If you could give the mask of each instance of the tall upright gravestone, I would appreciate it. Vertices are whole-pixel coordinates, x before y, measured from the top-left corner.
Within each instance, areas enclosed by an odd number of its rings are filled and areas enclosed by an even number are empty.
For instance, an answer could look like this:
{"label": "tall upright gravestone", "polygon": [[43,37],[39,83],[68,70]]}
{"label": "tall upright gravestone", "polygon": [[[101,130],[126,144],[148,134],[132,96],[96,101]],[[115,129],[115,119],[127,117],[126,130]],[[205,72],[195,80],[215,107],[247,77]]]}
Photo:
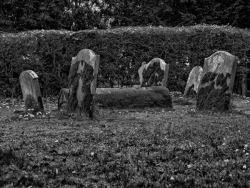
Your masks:
{"label": "tall upright gravestone", "polygon": [[22,72],[19,77],[21,87],[24,101],[25,103],[25,108],[28,109],[32,109],[35,111],[42,111],[44,110],[41,92],[40,89],[38,78],[38,76],[35,72],[31,70],[27,70]]}
{"label": "tall upright gravestone", "polygon": [[69,88],[69,92],[68,103],[67,107],[69,111],[73,112],[79,109],[80,113],[82,112],[87,113],[91,118],[93,115],[94,106],[93,95],[95,94],[97,78],[100,56],[95,54],[92,50],[88,49],[83,49],[76,55],[78,56],[73,57],[72,60],[69,74],[68,78],[69,82],[68,86]]}
{"label": "tall upright gravestone", "polygon": [[230,109],[230,103],[233,87],[238,59],[237,57],[227,52],[223,51],[217,51],[209,57],[205,59],[200,84],[198,89],[197,100],[196,104],[198,109],[205,109],[212,110],[225,111]]}
{"label": "tall upright gravestone", "polygon": [[200,81],[203,69],[199,66],[195,66],[191,71],[189,75],[185,89],[184,94],[185,97],[188,97],[192,92],[193,91],[194,91],[196,96],[198,89],[198,88]]}
{"label": "tall upright gravestone", "polygon": [[159,58],[153,58],[149,63],[143,62],[141,67],[139,68],[138,72],[140,80],[140,83],[141,87],[157,86],[161,86],[159,85],[166,87],[167,83],[169,67],[169,64],[166,64],[165,61]]}

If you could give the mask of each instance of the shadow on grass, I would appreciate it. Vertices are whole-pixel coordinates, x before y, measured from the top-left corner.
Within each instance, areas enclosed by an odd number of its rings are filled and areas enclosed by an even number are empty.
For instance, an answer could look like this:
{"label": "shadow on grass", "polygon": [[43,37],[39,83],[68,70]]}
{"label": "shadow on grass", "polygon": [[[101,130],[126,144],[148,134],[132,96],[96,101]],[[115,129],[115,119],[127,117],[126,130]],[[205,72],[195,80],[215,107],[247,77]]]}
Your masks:
{"label": "shadow on grass", "polygon": [[[23,166],[24,161],[23,158],[17,157],[13,150],[11,149],[4,150],[0,149],[0,167],[1,167],[4,165],[11,165],[12,163],[19,167],[20,168],[24,167]],[[0,168],[1,170],[2,168]]]}

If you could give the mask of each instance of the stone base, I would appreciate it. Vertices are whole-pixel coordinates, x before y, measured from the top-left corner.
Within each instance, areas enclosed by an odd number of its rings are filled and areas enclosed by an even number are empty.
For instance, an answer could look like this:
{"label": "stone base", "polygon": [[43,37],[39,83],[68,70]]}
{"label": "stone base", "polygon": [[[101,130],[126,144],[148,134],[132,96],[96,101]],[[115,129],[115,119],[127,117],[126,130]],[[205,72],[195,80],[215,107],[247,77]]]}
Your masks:
{"label": "stone base", "polygon": [[165,87],[159,86],[153,86],[151,87],[127,88],[97,88],[96,91],[95,100],[95,104],[96,104],[101,107],[106,107],[127,108],[137,108],[150,107],[154,107],[173,108],[172,103],[172,101],[169,90]]}

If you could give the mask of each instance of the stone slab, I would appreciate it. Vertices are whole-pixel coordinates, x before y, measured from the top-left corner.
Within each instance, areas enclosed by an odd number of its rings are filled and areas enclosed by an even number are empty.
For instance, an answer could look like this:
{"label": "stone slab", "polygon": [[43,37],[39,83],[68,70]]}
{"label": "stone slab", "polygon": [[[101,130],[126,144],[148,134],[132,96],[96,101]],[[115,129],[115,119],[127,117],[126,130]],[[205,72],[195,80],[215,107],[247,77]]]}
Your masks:
{"label": "stone slab", "polygon": [[160,86],[151,86],[153,87],[123,88],[97,88],[97,90],[95,96],[95,102],[98,106],[103,107],[129,108],[135,108],[154,107],[173,108],[172,103],[172,99],[169,91],[166,87]]}

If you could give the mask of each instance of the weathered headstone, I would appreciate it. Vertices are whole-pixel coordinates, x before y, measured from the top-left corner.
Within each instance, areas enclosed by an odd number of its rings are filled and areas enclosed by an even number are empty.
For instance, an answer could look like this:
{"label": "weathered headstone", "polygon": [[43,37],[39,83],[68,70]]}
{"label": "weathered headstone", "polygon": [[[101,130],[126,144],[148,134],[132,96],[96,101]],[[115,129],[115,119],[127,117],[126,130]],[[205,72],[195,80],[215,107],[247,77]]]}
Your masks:
{"label": "weathered headstone", "polygon": [[230,109],[230,103],[233,87],[238,59],[237,57],[227,52],[223,51],[218,51],[209,57],[205,59],[201,79],[198,90],[197,99],[197,105],[196,103],[198,109],[207,109],[212,110],[225,111]]}
{"label": "weathered headstone", "polygon": [[62,110],[60,109],[62,108],[64,104],[67,104],[69,95],[69,89],[67,88],[62,88],[60,91],[58,98],[58,110]]}
{"label": "weathered headstone", "polygon": [[191,71],[188,78],[184,93],[184,96],[187,97],[192,93],[194,93],[196,95],[198,91],[198,88],[200,81],[203,69],[199,66],[195,66]]}
{"label": "weathered headstone", "polygon": [[39,111],[43,111],[44,109],[43,104],[42,97],[41,93],[37,74],[31,70],[26,70],[28,71],[24,71],[21,73],[19,78],[22,91],[23,97],[25,104],[25,108],[28,109],[34,109],[32,110],[36,112]]}
{"label": "weathered headstone", "polygon": [[143,62],[141,67],[139,68],[138,72],[140,80],[140,83],[141,87],[158,86],[162,86],[166,87],[168,77],[169,65],[170,64],[166,64],[165,61],[159,58],[153,58],[149,63]]}
{"label": "weathered headstone", "polygon": [[73,112],[79,109],[80,113],[83,111],[84,113],[88,113],[90,118],[91,117],[93,116],[93,106],[94,108],[93,99],[93,95],[95,94],[97,77],[99,65],[99,62],[100,56],[95,54],[92,50],[88,49],[82,49],[77,55],[77,56],[72,58],[72,60],[69,75],[68,77],[69,81],[69,93],[68,104],[67,106],[69,111]]}

